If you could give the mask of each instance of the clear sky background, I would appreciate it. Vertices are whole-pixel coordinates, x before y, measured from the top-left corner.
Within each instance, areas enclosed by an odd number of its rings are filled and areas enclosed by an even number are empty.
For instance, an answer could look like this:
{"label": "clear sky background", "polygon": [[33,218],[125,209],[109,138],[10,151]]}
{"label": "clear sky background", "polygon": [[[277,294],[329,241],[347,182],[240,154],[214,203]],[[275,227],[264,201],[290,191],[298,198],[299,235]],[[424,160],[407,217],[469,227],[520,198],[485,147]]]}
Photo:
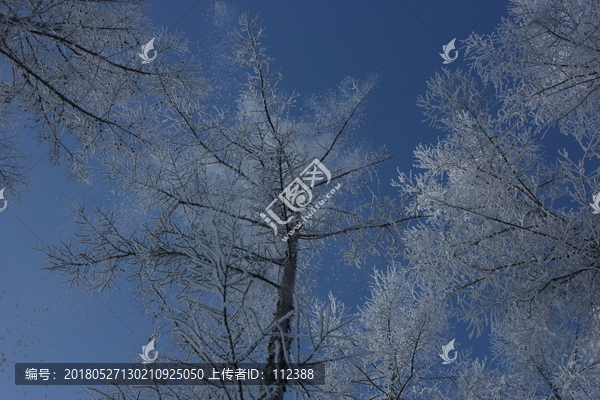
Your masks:
{"label": "clear sky background", "polygon": [[[507,12],[507,0],[410,0],[364,1],[349,0],[256,1],[150,0],[149,17],[156,27],[181,31],[189,39],[191,52],[200,60],[216,93],[223,93],[223,103],[238,88],[239,78],[224,55],[231,54],[226,36],[236,25],[238,16],[245,11],[259,13],[267,32],[264,42],[284,78],[279,87],[288,92],[298,91],[300,103],[312,93],[322,93],[336,87],[345,76],[363,78],[374,71],[381,74],[379,85],[369,99],[366,114],[368,119],[362,132],[376,147],[386,144],[394,159],[380,167],[381,193],[395,197],[397,191],[389,184],[397,175],[396,168],[407,173],[412,167],[412,151],[419,143],[434,143],[443,133],[423,124],[421,111],[416,105],[416,97],[425,93],[427,79],[443,69],[467,68],[459,42],[471,33],[490,34]],[[68,180],[62,169],[50,166],[44,161],[46,149],[29,139],[23,141],[24,150],[32,154],[32,185],[24,193],[4,193],[10,205],[0,216],[0,399],[85,399],[78,387],[20,387],[14,385],[14,362],[129,362],[139,353],[153,330],[152,321],[140,312],[126,290],[89,295],[77,287],[68,292],[62,277],[39,270],[44,266],[42,254],[31,249],[37,244],[56,244],[59,239],[66,240],[76,231],[69,209],[82,198],[90,209],[94,204],[114,208],[123,219],[143,218],[142,212],[119,211],[120,205],[130,204],[132,200],[112,194],[112,185],[95,176],[91,187]],[[335,248],[330,250],[319,267],[319,293],[324,297],[330,291],[351,307],[363,304],[373,265],[359,269],[345,266]],[[485,356],[485,337],[470,340],[458,325],[456,334],[459,351],[473,347],[475,355]],[[459,53],[457,61],[445,66],[441,57],[442,46],[456,37]],[[550,133],[545,139],[552,149],[564,147],[563,139]],[[24,129],[21,136],[28,139],[33,136]],[[386,268],[383,258],[377,267]],[[161,44],[155,43],[159,58]],[[140,45],[151,38],[139,38]]]}

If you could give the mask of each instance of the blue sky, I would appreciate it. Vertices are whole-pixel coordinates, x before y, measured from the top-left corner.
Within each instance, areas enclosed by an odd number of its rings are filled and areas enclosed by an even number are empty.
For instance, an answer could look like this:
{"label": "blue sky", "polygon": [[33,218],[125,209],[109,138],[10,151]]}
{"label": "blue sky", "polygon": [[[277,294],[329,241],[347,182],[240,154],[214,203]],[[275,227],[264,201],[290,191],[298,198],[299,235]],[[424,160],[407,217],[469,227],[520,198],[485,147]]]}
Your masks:
{"label": "blue sky", "polygon": [[[224,35],[233,29],[241,12],[259,13],[266,30],[265,44],[283,76],[280,87],[288,92],[297,91],[304,98],[313,93],[322,93],[336,86],[346,75],[361,78],[375,72],[381,75],[378,87],[371,96],[366,110],[367,120],[362,132],[376,147],[385,144],[395,158],[380,168],[381,193],[394,196],[396,192],[389,184],[396,175],[396,168],[408,173],[412,165],[412,150],[420,143],[434,143],[442,133],[422,123],[422,115],[415,98],[425,92],[427,79],[444,68],[466,68],[461,49],[457,60],[445,67],[439,54],[443,45],[457,37],[457,44],[473,31],[479,34],[490,33],[507,13],[505,0],[468,0],[340,1],[306,0],[293,2],[272,1],[231,1],[215,2],[191,0],[163,1],[150,1],[149,17],[158,28],[176,29],[189,38],[191,52],[200,60],[217,93],[222,92],[224,100],[236,87],[237,79],[225,55],[229,55],[229,45]],[[45,148],[25,139],[23,145],[33,158],[32,183],[27,191],[17,194],[5,193],[9,206],[0,216],[0,354],[0,392],[7,398],[42,399],[83,399],[78,387],[18,387],[14,385],[14,362],[129,362],[147,341],[153,327],[150,320],[141,315],[126,290],[90,296],[77,287],[68,292],[60,277],[39,269],[44,266],[42,254],[31,249],[37,244],[55,244],[58,239],[68,240],[75,229],[69,211],[74,202],[84,198],[87,206],[96,204],[117,209],[129,200],[112,194],[110,185],[96,176],[91,187],[68,180],[62,169],[50,166],[44,160]],[[352,270],[343,264],[338,254],[334,252],[326,256],[320,266],[319,289],[324,297],[329,290],[353,308],[363,303],[372,266]],[[468,341],[464,333],[457,333],[457,342],[466,347],[481,348],[483,339]],[[24,129],[21,136],[31,138],[30,134]],[[141,44],[151,38],[139,38]]]}

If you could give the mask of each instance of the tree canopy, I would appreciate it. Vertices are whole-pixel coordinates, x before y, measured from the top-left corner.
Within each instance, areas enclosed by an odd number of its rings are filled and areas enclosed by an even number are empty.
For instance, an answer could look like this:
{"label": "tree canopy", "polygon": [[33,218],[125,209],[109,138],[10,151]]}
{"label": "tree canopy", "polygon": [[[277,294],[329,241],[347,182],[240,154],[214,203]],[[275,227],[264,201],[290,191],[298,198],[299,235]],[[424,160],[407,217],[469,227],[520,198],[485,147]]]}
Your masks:
{"label": "tree canopy", "polygon": [[[418,100],[430,122],[448,133],[435,145],[418,147],[415,153],[418,167],[425,171],[412,177],[402,174],[396,184],[416,213],[430,215],[401,234],[408,264],[402,270],[414,278],[406,282],[442,296],[451,316],[470,323],[473,334],[480,334],[486,325],[491,329],[491,346],[497,365],[483,393],[477,383],[459,388],[458,398],[478,398],[488,391],[495,394],[490,398],[591,399],[600,396],[599,265],[600,248],[598,220],[588,202],[599,189],[597,80],[599,6],[592,1],[513,1],[510,10],[511,15],[494,34],[483,37],[473,34],[466,42],[472,68],[469,72],[446,70],[429,81],[429,91]],[[562,133],[573,138],[571,152],[563,150],[555,160],[541,135],[555,124]]]}
{"label": "tree canopy", "polygon": [[[0,120],[2,126],[0,140],[0,185],[14,192],[27,182],[28,153],[22,153],[17,129],[25,124],[29,125],[31,136],[47,146],[50,163],[65,163],[74,178],[87,180],[90,157],[105,159],[115,152],[126,150],[131,152],[143,146],[153,143],[152,136],[160,134],[161,127],[153,117],[161,110],[161,98],[174,91],[191,92],[199,99],[207,91],[194,62],[181,58],[187,51],[186,43],[181,37],[163,32],[157,32],[143,16],[144,2],[137,0],[78,1],[72,0],[8,0],[0,2],[0,62],[6,69],[2,70],[0,85]],[[142,65],[137,54],[142,44],[151,39],[155,34],[161,47],[161,56],[151,64]],[[168,59],[169,55],[181,60]]]}
{"label": "tree canopy", "polygon": [[[99,49],[111,49],[112,39],[74,45],[61,36],[64,22],[50,30],[42,30],[49,22],[29,21],[23,13],[5,12],[1,20],[16,38],[54,41],[47,57],[84,57],[103,71],[114,69],[105,93],[89,77],[63,91],[58,74],[81,75],[75,66],[45,68],[34,56],[19,48],[1,47],[16,70],[28,56],[31,73],[8,84],[10,100],[42,118],[51,143],[63,127],[77,136],[77,159],[84,158],[86,144],[98,143],[78,120],[106,139],[101,149],[108,173],[149,215],[132,229],[121,226],[110,210],[78,208],[75,213],[82,230],[71,241],[43,248],[50,270],[66,274],[71,284],[106,291],[127,280],[146,311],[155,316],[160,332],[177,346],[170,361],[220,363],[260,362],[276,369],[322,361],[330,378],[324,385],[287,386],[281,379],[267,379],[262,385],[117,387],[93,391],[98,398],[241,399],[281,399],[291,390],[298,398],[351,399],[600,399],[599,227],[589,203],[600,188],[598,161],[598,66],[600,6],[592,0],[514,1],[498,30],[489,36],[471,35],[464,43],[470,70],[446,69],[429,79],[427,92],[417,100],[429,122],[446,133],[434,145],[420,145],[414,152],[418,172],[398,174],[398,199],[383,199],[371,185],[377,167],[390,158],[385,149],[376,150],[353,135],[360,129],[364,105],[377,80],[345,78],[336,90],[310,99],[302,113],[294,109],[298,98],[277,88],[281,78],[261,42],[264,31],[257,19],[244,14],[234,35],[234,59],[247,80],[231,109],[212,109],[202,81],[182,65],[131,68],[124,49],[100,56]],[[342,238],[349,244],[346,260],[362,267],[368,255],[395,256],[374,270],[371,297],[357,313],[351,314],[332,293],[326,301],[316,298],[310,276],[320,250]],[[489,330],[493,359],[480,360],[463,351],[450,365],[443,364],[438,351],[457,322],[468,322],[472,336]],[[572,149],[554,155],[543,136],[555,128],[572,139]],[[53,3],[58,14],[80,29],[87,7],[64,9]],[[121,3],[85,2],[92,10]]]}

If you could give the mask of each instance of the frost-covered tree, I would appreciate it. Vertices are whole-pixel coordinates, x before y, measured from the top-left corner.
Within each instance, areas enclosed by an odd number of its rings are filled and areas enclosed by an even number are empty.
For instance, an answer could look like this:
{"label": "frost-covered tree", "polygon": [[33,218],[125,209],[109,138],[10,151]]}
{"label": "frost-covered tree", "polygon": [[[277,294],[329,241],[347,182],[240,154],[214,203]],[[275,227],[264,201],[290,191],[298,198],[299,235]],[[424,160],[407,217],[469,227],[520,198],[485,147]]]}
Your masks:
{"label": "frost-covered tree", "polygon": [[494,34],[481,37],[474,34],[466,41],[467,54],[471,53],[472,66],[484,82],[493,84],[498,92],[498,100],[502,101],[503,113],[499,117],[510,120],[518,116],[527,116],[538,131],[558,123],[563,133],[573,135],[587,151],[598,151],[598,111],[596,106],[600,100],[598,89],[600,85],[600,63],[597,55],[600,50],[600,7],[596,1],[590,0],[564,1],[543,1],[513,0],[509,8],[510,17],[503,22]]}
{"label": "frost-covered tree", "polygon": [[[481,333],[486,323],[491,331],[495,368],[479,363],[463,364],[453,378],[459,388],[442,398],[483,398],[538,399],[595,399],[600,397],[600,340],[598,305],[600,301],[600,221],[589,204],[600,189],[599,147],[598,70],[600,7],[595,1],[512,1],[510,16],[495,34],[484,37],[472,36],[468,41],[472,73],[446,71],[430,80],[427,94],[418,100],[432,124],[448,132],[436,145],[419,146],[415,152],[416,166],[424,171],[412,176],[401,174],[396,184],[415,214],[427,216],[400,234],[411,278],[405,283],[423,288],[423,295],[438,296],[447,306],[448,316],[471,323],[472,335]],[[564,149],[556,159],[547,149],[540,134],[556,122],[561,132],[573,138],[569,153]],[[474,384],[461,377],[469,368],[482,378]]]}
{"label": "frost-covered tree", "polygon": [[[235,36],[235,60],[247,73],[247,82],[231,109],[211,111],[201,101],[185,92],[169,92],[159,119],[169,136],[134,153],[118,153],[112,163],[112,175],[152,218],[132,230],[120,225],[111,212],[97,209],[94,217],[81,208],[76,211],[83,228],[75,242],[46,248],[50,269],[70,275],[72,284],[83,284],[93,290],[111,289],[122,279],[129,279],[146,310],[155,316],[161,334],[176,343],[178,350],[169,357],[173,361],[238,364],[244,362],[261,362],[276,370],[294,364],[302,366],[315,362],[333,363],[364,352],[350,333],[350,320],[335,297],[324,303],[315,300],[311,288],[311,275],[324,241],[347,237],[352,245],[346,256],[349,261],[358,263],[370,254],[386,253],[393,226],[404,219],[392,201],[381,199],[369,188],[375,166],[389,158],[384,151],[372,151],[352,134],[361,124],[361,109],[376,80],[344,79],[337,90],[308,99],[306,115],[295,114],[296,95],[286,96],[276,85],[281,80],[260,42],[264,32],[256,20],[244,15]],[[141,391],[155,393],[157,398],[189,399],[230,398],[282,399],[286,390],[292,390],[301,398],[331,398],[339,388],[334,386],[286,386],[284,382],[266,379],[261,386],[238,385],[221,388],[213,386],[155,387],[116,390],[134,398]],[[413,323],[419,329],[422,316],[415,316]]]}
{"label": "frost-covered tree", "polygon": [[[176,36],[155,31],[142,15],[144,3],[137,0],[5,0],[0,3],[0,63],[3,67],[0,78],[0,157],[0,186],[13,190],[26,181],[27,154],[21,153],[16,131],[25,122],[38,140],[47,145],[51,162],[56,163],[63,161],[69,166],[72,176],[87,179],[88,158],[124,149],[133,151],[152,142],[151,138],[161,127],[149,123],[148,116],[160,110],[161,99],[166,92],[187,89],[202,97],[204,91],[202,81],[196,77],[194,63],[168,64],[168,54],[179,56],[186,52],[186,43]],[[152,63],[144,65],[138,56],[141,46],[154,37],[160,54]],[[17,120],[16,115],[27,117]]]}
{"label": "frost-covered tree", "polygon": [[440,302],[437,296],[419,286],[406,283],[412,281],[411,273],[395,267],[382,271],[375,271],[370,298],[361,310],[357,322],[353,327],[352,335],[354,342],[362,351],[361,356],[352,358],[352,365],[346,361],[345,367],[352,370],[347,398],[392,399],[409,399],[430,398],[446,391],[445,386],[452,375],[451,370],[443,365],[439,356],[441,344],[445,344],[444,339],[450,328],[444,312],[444,304]]}

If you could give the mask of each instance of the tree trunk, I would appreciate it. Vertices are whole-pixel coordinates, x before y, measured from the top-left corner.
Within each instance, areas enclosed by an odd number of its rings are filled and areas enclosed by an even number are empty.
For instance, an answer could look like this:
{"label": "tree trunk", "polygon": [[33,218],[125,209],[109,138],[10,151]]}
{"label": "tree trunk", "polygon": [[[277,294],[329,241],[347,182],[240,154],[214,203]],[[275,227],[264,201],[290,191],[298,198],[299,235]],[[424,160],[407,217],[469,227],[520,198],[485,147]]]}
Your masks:
{"label": "tree trunk", "polygon": [[[273,329],[268,348],[267,371],[278,370],[287,368],[286,355],[289,355],[289,351],[292,343],[291,332],[291,320],[292,316],[288,315],[294,308],[294,302],[293,297],[295,284],[297,265],[297,238],[293,237],[287,241],[288,247],[288,256],[283,268],[283,272],[280,285],[277,307],[274,316],[274,321],[280,321],[278,325]],[[267,388],[267,392],[264,398],[272,400],[283,400],[285,389],[285,382],[281,379],[281,375],[278,375],[279,379],[275,381],[274,377],[268,376],[266,380]],[[287,318],[283,319],[287,314]]]}

